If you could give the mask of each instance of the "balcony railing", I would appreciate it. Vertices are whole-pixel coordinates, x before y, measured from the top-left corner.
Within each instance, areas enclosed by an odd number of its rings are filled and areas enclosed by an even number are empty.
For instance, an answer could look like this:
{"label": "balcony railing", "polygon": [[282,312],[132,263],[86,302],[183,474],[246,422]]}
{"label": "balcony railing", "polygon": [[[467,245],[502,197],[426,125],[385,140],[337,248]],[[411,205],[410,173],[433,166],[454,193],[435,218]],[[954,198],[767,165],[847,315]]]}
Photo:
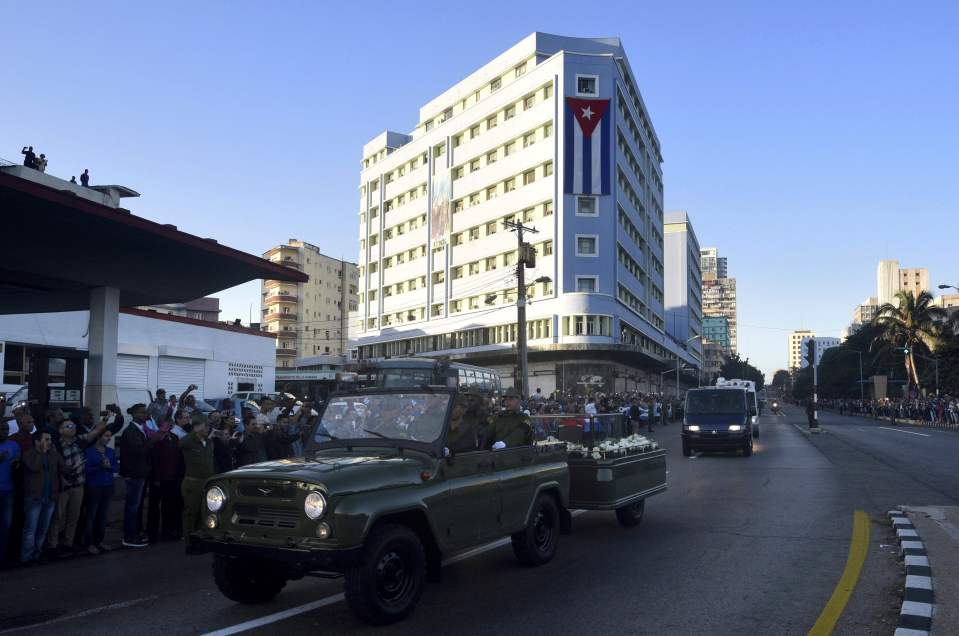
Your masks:
{"label": "balcony railing", "polygon": [[282,302],[286,302],[297,303],[297,295],[280,293],[266,296],[264,300],[266,304],[272,304]]}
{"label": "balcony railing", "polygon": [[296,313],[273,312],[263,315],[263,321],[270,322],[278,320],[281,321],[296,321],[298,316]]}
{"label": "balcony railing", "polygon": [[276,348],[276,356],[296,356],[297,354],[296,349],[286,348]]}

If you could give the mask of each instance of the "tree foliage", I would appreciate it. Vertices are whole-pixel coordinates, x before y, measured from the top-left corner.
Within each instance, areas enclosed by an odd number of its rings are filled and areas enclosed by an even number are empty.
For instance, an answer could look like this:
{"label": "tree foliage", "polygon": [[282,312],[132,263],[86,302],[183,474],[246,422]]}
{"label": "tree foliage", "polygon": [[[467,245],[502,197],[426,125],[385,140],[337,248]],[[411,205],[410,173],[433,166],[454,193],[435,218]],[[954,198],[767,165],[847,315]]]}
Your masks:
{"label": "tree foliage", "polygon": [[736,379],[751,380],[755,382],[757,391],[761,389],[764,385],[764,376],[762,371],[749,363],[748,358],[743,359],[737,354],[733,354],[726,359],[720,370],[720,375],[727,379]]}
{"label": "tree foliage", "polygon": [[775,372],[771,383],[773,387],[783,390],[787,384],[789,380],[789,372],[783,369],[780,369]]}
{"label": "tree foliage", "polygon": [[932,304],[934,298],[928,291],[922,291],[917,297],[910,291],[899,291],[896,295],[897,303],[887,303],[881,306],[873,324],[881,330],[872,343],[874,350],[901,348],[906,348],[908,352],[902,356],[909,384],[921,387],[916,359],[922,355],[930,355],[940,342],[945,330],[947,314],[945,310]]}

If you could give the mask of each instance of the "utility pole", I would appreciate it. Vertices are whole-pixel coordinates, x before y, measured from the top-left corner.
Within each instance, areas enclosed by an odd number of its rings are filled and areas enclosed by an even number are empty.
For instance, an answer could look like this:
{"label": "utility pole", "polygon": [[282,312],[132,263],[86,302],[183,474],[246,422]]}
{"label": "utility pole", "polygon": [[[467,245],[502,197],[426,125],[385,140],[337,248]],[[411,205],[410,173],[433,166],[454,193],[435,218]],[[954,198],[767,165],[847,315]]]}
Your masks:
{"label": "utility pole", "polygon": [[503,225],[511,231],[515,232],[517,237],[518,252],[517,269],[517,343],[520,371],[520,392],[523,397],[527,397],[529,392],[528,381],[528,353],[526,323],[526,304],[525,267],[535,267],[535,251],[532,246],[523,240],[524,232],[539,233],[535,228],[525,226],[522,222],[504,220]]}

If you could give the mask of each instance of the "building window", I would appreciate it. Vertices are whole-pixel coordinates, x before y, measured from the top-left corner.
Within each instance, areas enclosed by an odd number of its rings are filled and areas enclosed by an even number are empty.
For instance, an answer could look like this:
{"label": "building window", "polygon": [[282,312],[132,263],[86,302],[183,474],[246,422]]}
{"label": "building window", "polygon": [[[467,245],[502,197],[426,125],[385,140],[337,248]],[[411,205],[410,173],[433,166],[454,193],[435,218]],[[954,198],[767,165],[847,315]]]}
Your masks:
{"label": "building window", "polygon": [[497,186],[491,186],[486,189],[486,199],[488,200],[495,199],[497,195]]}
{"label": "building window", "polygon": [[553,130],[553,126],[552,122],[550,122],[545,125],[543,129],[543,134],[544,138],[549,138],[552,134]]}
{"label": "building window", "polygon": [[501,87],[501,79],[499,78],[494,78],[490,83],[490,91],[493,92],[497,90]]}
{"label": "building window", "polygon": [[535,133],[528,133],[523,136],[523,147],[525,148],[535,143]]}
{"label": "building window", "polygon": [[473,139],[477,138],[480,134],[480,127],[479,125],[475,125],[470,128],[470,138]]}
{"label": "building window", "polygon": [[544,204],[543,216],[546,217],[553,215],[553,202],[549,201]]}
{"label": "building window", "polygon": [[553,94],[553,87],[552,83],[551,83],[544,87],[543,92],[543,97],[545,101],[551,98]]}
{"label": "building window", "polygon": [[576,276],[576,291],[583,293],[595,293],[598,289],[598,277],[594,276]]}
{"label": "building window", "polygon": [[489,117],[486,121],[486,127],[488,131],[496,127],[498,123],[497,116],[493,115],[495,116]]}
{"label": "building window", "polygon": [[544,177],[550,177],[553,173],[553,161],[549,161],[543,164],[543,171]]}
{"label": "building window", "polygon": [[577,96],[598,96],[598,75],[582,75],[576,74],[576,90]]}
{"label": "building window", "polygon": [[576,216],[598,216],[597,201],[596,197],[577,197],[576,204]]}
{"label": "building window", "polygon": [[532,184],[535,180],[535,170],[530,170],[523,173],[523,185],[527,185]]}
{"label": "building window", "polygon": [[504,192],[508,193],[514,191],[516,187],[515,178],[509,178],[504,183]]}
{"label": "building window", "polygon": [[486,161],[487,165],[491,165],[497,161],[497,151],[494,150],[486,154]]}
{"label": "building window", "polygon": [[553,240],[548,240],[543,243],[543,256],[549,256],[553,254]]}
{"label": "building window", "polygon": [[479,227],[475,227],[470,229],[469,230],[469,239],[471,240],[475,240],[479,238],[480,236],[479,231]]}
{"label": "building window", "polygon": [[518,65],[514,68],[514,77],[518,78],[525,74],[527,65],[524,61],[522,64]]}
{"label": "building window", "polygon": [[479,170],[480,168],[480,160],[478,159],[474,159],[470,161],[470,170],[471,172],[475,172]]}
{"label": "building window", "polygon": [[598,235],[576,235],[576,255],[586,257],[594,257],[598,256]]}
{"label": "building window", "polygon": [[509,120],[515,116],[515,106],[511,105],[504,110],[504,120]]}
{"label": "building window", "polygon": [[497,223],[494,221],[486,223],[486,235],[488,236],[497,233]]}

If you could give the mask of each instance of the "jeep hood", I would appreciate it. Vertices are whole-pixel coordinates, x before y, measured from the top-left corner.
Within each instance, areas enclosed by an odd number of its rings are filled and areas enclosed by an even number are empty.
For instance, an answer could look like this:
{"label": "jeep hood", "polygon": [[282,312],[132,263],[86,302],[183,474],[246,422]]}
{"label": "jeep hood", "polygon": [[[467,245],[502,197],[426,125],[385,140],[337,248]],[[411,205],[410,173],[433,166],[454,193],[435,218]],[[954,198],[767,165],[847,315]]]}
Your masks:
{"label": "jeep hood", "polygon": [[330,494],[339,495],[413,485],[422,483],[421,471],[430,470],[433,462],[428,456],[412,452],[378,451],[363,450],[346,453],[340,452],[319,452],[313,457],[272,461],[243,467],[230,472],[227,477],[237,479],[288,480],[322,484]]}

